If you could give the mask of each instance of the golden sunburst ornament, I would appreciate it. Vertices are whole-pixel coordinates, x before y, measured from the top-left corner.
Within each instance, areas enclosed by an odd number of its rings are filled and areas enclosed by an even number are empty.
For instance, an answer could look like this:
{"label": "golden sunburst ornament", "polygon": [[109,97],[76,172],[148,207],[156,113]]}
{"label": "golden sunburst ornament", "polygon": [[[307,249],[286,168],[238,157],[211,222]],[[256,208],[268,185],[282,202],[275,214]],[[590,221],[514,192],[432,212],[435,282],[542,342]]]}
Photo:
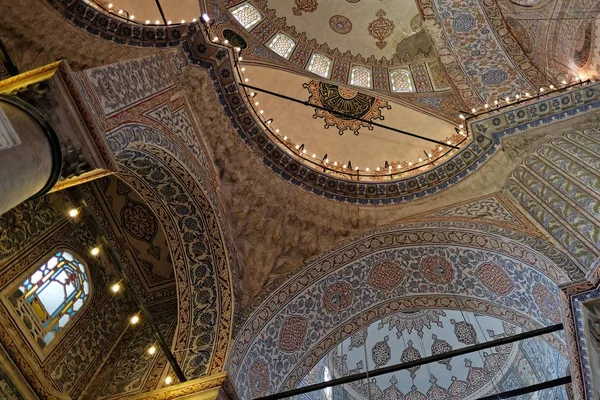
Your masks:
{"label": "golden sunburst ornament", "polygon": [[332,126],[336,126],[342,136],[346,130],[350,130],[357,136],[361,127],[366,127],[370,130],[374,129],[370,123],[359,120],[371,121],[384,119],[381,112],[383,108],[392,109],[387,101],[361,93],[354,89],[313,80],[302,85],[309,91],[310,95],[308,100],[310,104],[322,107],[332,111],[316,109],[313,118],[323,118],[325,122],[325,128],[327,129]]}

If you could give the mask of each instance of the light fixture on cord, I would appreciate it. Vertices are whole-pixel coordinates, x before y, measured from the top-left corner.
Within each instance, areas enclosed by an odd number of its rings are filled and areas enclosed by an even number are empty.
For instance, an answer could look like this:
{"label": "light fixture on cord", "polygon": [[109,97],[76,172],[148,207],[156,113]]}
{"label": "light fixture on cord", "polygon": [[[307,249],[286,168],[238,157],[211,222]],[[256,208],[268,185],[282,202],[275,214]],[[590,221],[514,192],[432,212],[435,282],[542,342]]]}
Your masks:
{"label": "light fixture on cord", "polygon": [[165,384],[167,385],[171,385],[173,381],[173,378],[171,376],[167,376],[165,379]]}
{"label": "light fixture on cord", "polygon": [[135,325],[139,323],[140,321],[140,319],[138,315],[137,314],[133,316],[130,319],[130,321],[131,325]]}
{"label": "light fixture on cord", "polygon": [[100,249],[99,247],[95,247],[91,249],[90,252],[92,256],[98,256],[100,253]]}
{"label": "light fixture on cord", "polygon": [[149,347],[147,351],[149,355],[154,355],[156,353],[157,349],[155,345],[151,345],[153,346]]}
{"label": "light fixture on cord", "polygon": [[73,208],[68,211],[68,215],[72,218],[74,218],[78,216],[79,214],[79,210],[77,208]]}

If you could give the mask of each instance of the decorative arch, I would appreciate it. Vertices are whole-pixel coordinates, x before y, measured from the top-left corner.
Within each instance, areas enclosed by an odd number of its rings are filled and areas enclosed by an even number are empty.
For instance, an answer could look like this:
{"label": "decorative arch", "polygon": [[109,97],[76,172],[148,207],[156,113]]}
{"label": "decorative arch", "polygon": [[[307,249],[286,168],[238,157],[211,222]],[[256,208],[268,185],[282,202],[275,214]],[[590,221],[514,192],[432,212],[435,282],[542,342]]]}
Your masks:
{"label": "decorative arch", "polygon": [[[339,343],[367,325],[397,312],[429,309],[464,310],[492,316],[526,331],[562,321],[562,295],[558,285],[571,281],[570,274],[575,274],[568,257],[545,242],[523,233],[480,223],[427,221],[408,223],[400,227],[389,227],[365,233],[336,246],[279,285],[278,290],[266,290],[259,305],[238,333],[228,363],[228,369],[243,399],[295,388],[322,357]],[[550,341],[552,346],[565,355],[566,349],[563,335],[555,335]],[[266,382],[267,386],[261,386],[256,383]]]}
{"label": "decorative arch", "polygon": [[191,160],[171,138],[154,128],[139,124],[128,124],[115,129],[107,138],[119,167],[119,176],[133,188],[156,210],[165,230],[174,267],[178,301],[178,326],[173,345],[173,350],[187,377],[197,377],[222,371],[230,337],[233,312],[233,301],[232,284],[229,267],[230,259],[222,228],[224,223],[201,182],[193,177],[203,175],[198,164]]}

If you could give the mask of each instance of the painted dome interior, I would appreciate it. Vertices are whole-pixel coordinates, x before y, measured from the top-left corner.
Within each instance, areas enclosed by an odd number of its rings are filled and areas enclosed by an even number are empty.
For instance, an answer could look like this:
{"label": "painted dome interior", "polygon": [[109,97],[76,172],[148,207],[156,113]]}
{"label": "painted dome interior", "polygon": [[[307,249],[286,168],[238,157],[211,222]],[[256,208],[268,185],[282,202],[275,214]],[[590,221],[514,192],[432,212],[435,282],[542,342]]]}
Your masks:
{"label": "painted dome interior", "polygon": [[[400,166],[407,170],[410,165],[427,165],[428,154],[446,154],[451,148],[356,120],[331,112],[296,103],[267,94],[258,93],[252,100],[258,114],[268,120],[272,119],[270,126],[272,133],[277,136],[283,147],[287,145],[291,150],[303,145],[304,156],[309,159],[315,154],[315,161],[320,161],[327,155],[329,167],[351,163],[352,167],[359,167],[363,172],[368,168],[373,174],[378,166],[383,171],[386,161],[393,166],[393,172],[398,172]],[[465,146],[470,140],[454,131],[455,125],[431,115],[427,115],[394,101],[390,101],[367,94],[355,88],[336,85],[287,72],[256,66],[246,66],[243,77],[248,78],[251,85],[313,104],[397,129],[408,131],[442,143]]]}
{"label": "painted dome interior", "polygon": [[[416,367],[362,380],[307,394],[310,398],[343,399],[399,399],[405,396],[412,398],[444,399],[449,398],[476,399],[491,394],[542,382],[560,377],[568,366],[567,358],[544,340],[538,337]],[[300,387],[402,363],[519,333],[522,329],[496,318],[467,311],[430,309],[411,312],[401,312],[384,318],[353,334],[334,347],[310,372],[300,383]],[[567,399],[565,391],[560,387],[543,394],[554,399]]]}
{"label": "painted dome interior", "polygon": [[288,25],[295,27],[298,33],[304,32],[309,40],[314,39],[321,45],[326,43],[331,49],[338,48],[340,52],[344,53],[348,51],[355,55],[359,54],[365,58],[374,57],[391,59],[396,53],[396,49],[403,41],[416,35],[422,30],[421,17],[418,11],[416,3],[412,0],[397,0],[383,2],[379,0],[318,1],[314,0],[268,0],[266,6],[274,10],[277,17],[285,17]]}

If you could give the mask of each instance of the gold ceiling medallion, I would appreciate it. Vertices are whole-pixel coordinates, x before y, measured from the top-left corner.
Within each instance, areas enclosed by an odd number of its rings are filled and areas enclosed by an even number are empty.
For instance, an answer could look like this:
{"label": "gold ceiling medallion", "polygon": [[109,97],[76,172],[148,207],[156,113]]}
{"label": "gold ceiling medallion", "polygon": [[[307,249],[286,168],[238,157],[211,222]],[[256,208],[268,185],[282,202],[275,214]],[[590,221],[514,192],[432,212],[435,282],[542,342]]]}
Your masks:
{"label": "gold ceiling medallion", "polygon": [[325,127],[327,130],[330,126],[334,126],[339,130],[339,134],[343,135],[346,130],[350,130],[357,136],[361,127],[366,127],[370,130],[374,129],[372,125],[359,119],[367,121],[380,120],[384,119],[380,111],[385,108],[390,109],[392,108],[385,100],[364,94],[350,88],[312,80],[302,86],[309,91],[310,95],[308,100],[310,104],[325,108],[332,111],[319,109],[315,109],[314,118],[323,118],[325,122]]}
{"label": "gold ceiling medallion", "polygon": [[385,18],[386,13],[384,10],[380,9],[376,14],[377,19],[368,24],[368,30],[369,34],[377,40],[376,44],[378,48],[383,49],[388,43],[384,40],[392,35],[395,27],[394,22],[389,19]]}
{"label": "gold ceiling medallion", "polygon": [[313,13],[311,12],[317,11],[316,10],[318,6],[318,2],[315,0],[295,0],[296,6],[292,8],[293,14],[297,16],[303,16],[302,12],[308,12]]}

